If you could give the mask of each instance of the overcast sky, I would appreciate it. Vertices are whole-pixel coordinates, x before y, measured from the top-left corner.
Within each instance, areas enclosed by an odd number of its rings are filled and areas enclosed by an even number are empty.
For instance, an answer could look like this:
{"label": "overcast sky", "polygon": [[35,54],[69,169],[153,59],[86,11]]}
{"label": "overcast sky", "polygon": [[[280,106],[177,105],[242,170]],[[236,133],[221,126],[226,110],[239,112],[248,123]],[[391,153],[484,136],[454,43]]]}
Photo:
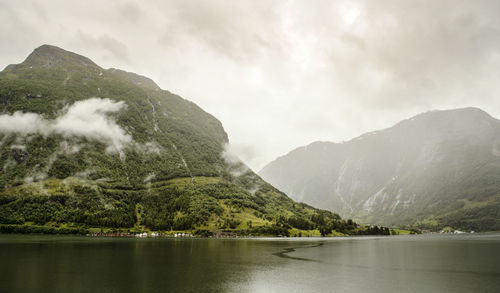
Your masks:
{"label": "overcast sky", "polygon": [[473,106],[481,108],[499,119],[500,115],[500,1],[415,1],[305,1],[214,1],[164,1],[134,1],[0,0],[0,67],[21,62],[34,48],[44,44],[52,44],[86,56],[105,68],[114,67],[148,76],[157,82],[159,86],[193,101],[221,120],[229,136],[233,151],[255,171],[259,171],[265,164],[295,148],[318,140],[339,141],[347,140],[368,131],[388,127],[401,120],[428,110]]}

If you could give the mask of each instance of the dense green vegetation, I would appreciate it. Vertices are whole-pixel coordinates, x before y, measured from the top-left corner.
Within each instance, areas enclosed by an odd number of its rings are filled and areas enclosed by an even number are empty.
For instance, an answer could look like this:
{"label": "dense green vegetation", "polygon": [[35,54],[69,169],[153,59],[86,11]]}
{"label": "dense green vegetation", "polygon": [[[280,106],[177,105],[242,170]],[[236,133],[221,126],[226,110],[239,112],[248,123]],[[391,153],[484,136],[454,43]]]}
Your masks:
{"label": "dense green vegetation", "polygon": [[42,46],[34,51],[23,63],[9,66],[0,74],[0,112],[12,115],[16,112],[35,113],[47,121],[54,121],[66,112],[77,101],[84,101],[93,97],[124,102],[125,107],[119,111],[107,114],[132,138],[120,151],[110,151],[106,142],[90,136],[37,132],[31,133],[0,131],[0,232],[83,233],[100,229],[126,231],[195,231],[202,236],[215,229],[236,231],[241,235],[273,235],[292,236],[362,234],[385,234],[385,231],[374,231],[342,219],[336,214],[294,202],[259,177],[241,163],[228,161],[223,157],[228,138],[220,122],[191,102],[161,89],[152,81],[142,76],[114,69],[104,70],[85,57],[50,46]]}
{"label": "dense green vegetation", "polygon": [[[330,212],[314,209],[304,204],[295,203],[268,185],[252,194],[243,188],[219,177],[195,177],[191,184],[191,178],[178,178],[145,186],[133,190],[110,188],[108,184],[99,185],[92,181],[73,178],[61,179],[50,179],[40,182],[20,185],[7,189],[0,194],[0,223],[23,225],[27,223],[34,226],[24,231],[62,231],[53,226],[57,223],[69,223],[73,229],[80,231],[95,227],[101,227],[132,231],[152,230],[159,231],[176,231],[189,230],[210,231],[216,229],[235,231],[242,235],[273,235],[290,236],[291,229],[302,230],[305,236],[309,230],[318,230],[320,235],[326,236],[336,232],[343,234],[377,234],[388,235],[384,229],[373,230],[369,227],[360,227],[351,220],[344,221],[337,215]],[[44,230],[38,227],[51,227]]]}
{"label": "dense green vegetation", "polygon": [[87,229],[79,227],[57,227],[49,226],[27,225],[3,224],[0,224],[0,233],[9,234],[78,234],[85,235],[91,232]]}

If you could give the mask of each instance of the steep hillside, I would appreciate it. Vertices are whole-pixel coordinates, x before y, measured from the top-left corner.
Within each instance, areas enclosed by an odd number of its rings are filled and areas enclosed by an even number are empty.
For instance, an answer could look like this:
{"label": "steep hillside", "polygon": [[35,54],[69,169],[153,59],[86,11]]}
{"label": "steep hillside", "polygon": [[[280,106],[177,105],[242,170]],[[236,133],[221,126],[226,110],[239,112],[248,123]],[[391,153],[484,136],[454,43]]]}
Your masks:
{"label": "steep hillside", "polygon": [[25,228],[9,226],[3,230],[30,231],[69,231],[105,228],[140,230],[232,229],[252,234],[288,234],[292,231],[321,229],[327,235],[333,228],[350,234],[356,229],[355,225],[341,220],[338,215],[296,203],[270,185],[225,151],[228,138],[220,122],[193,103],[160,88],[151,80],[142,76],[116,69],[103,69],[87,58],[53,46],[44,45],[38,48],[21,64],[9,65],[0,75],[0,224],[21,225]]}
{"label": "steep hillside", "polygon": [[338,211],[341,216],[354,218],[366,223],[389,225],[415,225],[425,228],[439,229],[447,225],[456,228],[478,230],[500,230],[500,122],[476,107],[455,110],[427,112],[401,122],[390,128],[366,134],[344,143],[316,142],[297,149],[267,165],[259,174],[266,180],[296,200],[303,201],[317,207]]}

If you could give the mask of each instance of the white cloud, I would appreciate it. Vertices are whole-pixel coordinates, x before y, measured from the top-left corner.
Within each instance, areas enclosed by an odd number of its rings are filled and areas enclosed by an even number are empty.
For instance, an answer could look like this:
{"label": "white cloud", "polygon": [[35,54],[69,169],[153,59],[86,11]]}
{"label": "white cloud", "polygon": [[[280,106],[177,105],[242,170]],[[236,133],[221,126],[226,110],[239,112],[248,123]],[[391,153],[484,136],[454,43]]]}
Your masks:
{"label": "white cloud", "polygon": [[49,129],[47,121],[38,114],[32,113],[28,113],[16,112],[11,115],[8,114],[0,115],[0,131],[4,133],[19,133],[24,134],[37,133],[41,133],[46,134]]}
{"label": "white cloud", "polygon": [[67,112],[56,119],[52,126],[55,132],[63,134],[65,136],[81,136],[101,141],[107,144],[111,150],[121,151],[125,144],[130,143],[133,139],[116,122],[105,114],[117,112],[125,107],[124,101],[116,102],[109,99],[93,98],[85,100],[76,102],[68,108]]}
{"label": "white cloud", "polygon": [[221,152],[221,157],[225,160],[228,165],[228,170],[233,176],[238,177],[244,174],[250,170],[238,157],[234,152],[230,144],[226,144],[222,153]]}
{"label": "white cloud", "polygon": [[162,150],[162,147],[158,144],[155,142],[147,142],[143,144],[136,143],[134,144],[135,148],[139,151],[144,155],[160,155]]}
{"label": "white cloud", "polygon": [[153,171],[153,173],[148,174],[143,181],[145,183],[147,183],[152,182],[150,181],[156,177],[156,175]]}
{"label": "white cloud", "polygon": [[12,149],[23,150],[23,152],[26,148],[26,146],[24,145],[14,144],[9,147]]}
{"label": "white cloud", "polygon": [[19,133],[24,135],[33,134],[41,134],[43,135],[58,134],[68,137],[83,137],[105,143],[108,147],[108,151],[114,151],[121,152],[125,145],[132,142],[132,137],[126,133],[124,129],[119,126],[114,119],[108,116],[109,113],[114,113],[119,111],[125,107],[124,101],[116,102],[109,99],[91,98],[86,100],[78,101],[65,109],[63,114],[54,120],[46,119],[40,115],[35,113],[28,113],[16,112],[11,115],[8,114],[0,115],[0,132],[7,133]]}
{"label": "white cloud", "polygon": [[226,144],[225,143],[223,152],[221,154],[222,158],[228,163],[231,164],[237,164],[241,163],[241,161],[231,148],[233,147],[229,144]]}

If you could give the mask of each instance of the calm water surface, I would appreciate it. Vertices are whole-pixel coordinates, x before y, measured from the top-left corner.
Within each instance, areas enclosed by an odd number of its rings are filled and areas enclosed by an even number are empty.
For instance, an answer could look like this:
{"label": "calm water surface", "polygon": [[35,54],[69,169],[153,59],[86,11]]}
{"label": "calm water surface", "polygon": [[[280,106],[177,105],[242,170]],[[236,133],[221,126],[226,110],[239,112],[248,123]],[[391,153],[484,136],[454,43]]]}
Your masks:
{"label": "calm water surface", "polygon": [[500,233],[490,234],[398,236],[394,237],[370,237],[299,239],[249,239],[227,240],[205,239],[114,239],[67,236],[0,235],[0,292],[238,292],[500,292]]}

